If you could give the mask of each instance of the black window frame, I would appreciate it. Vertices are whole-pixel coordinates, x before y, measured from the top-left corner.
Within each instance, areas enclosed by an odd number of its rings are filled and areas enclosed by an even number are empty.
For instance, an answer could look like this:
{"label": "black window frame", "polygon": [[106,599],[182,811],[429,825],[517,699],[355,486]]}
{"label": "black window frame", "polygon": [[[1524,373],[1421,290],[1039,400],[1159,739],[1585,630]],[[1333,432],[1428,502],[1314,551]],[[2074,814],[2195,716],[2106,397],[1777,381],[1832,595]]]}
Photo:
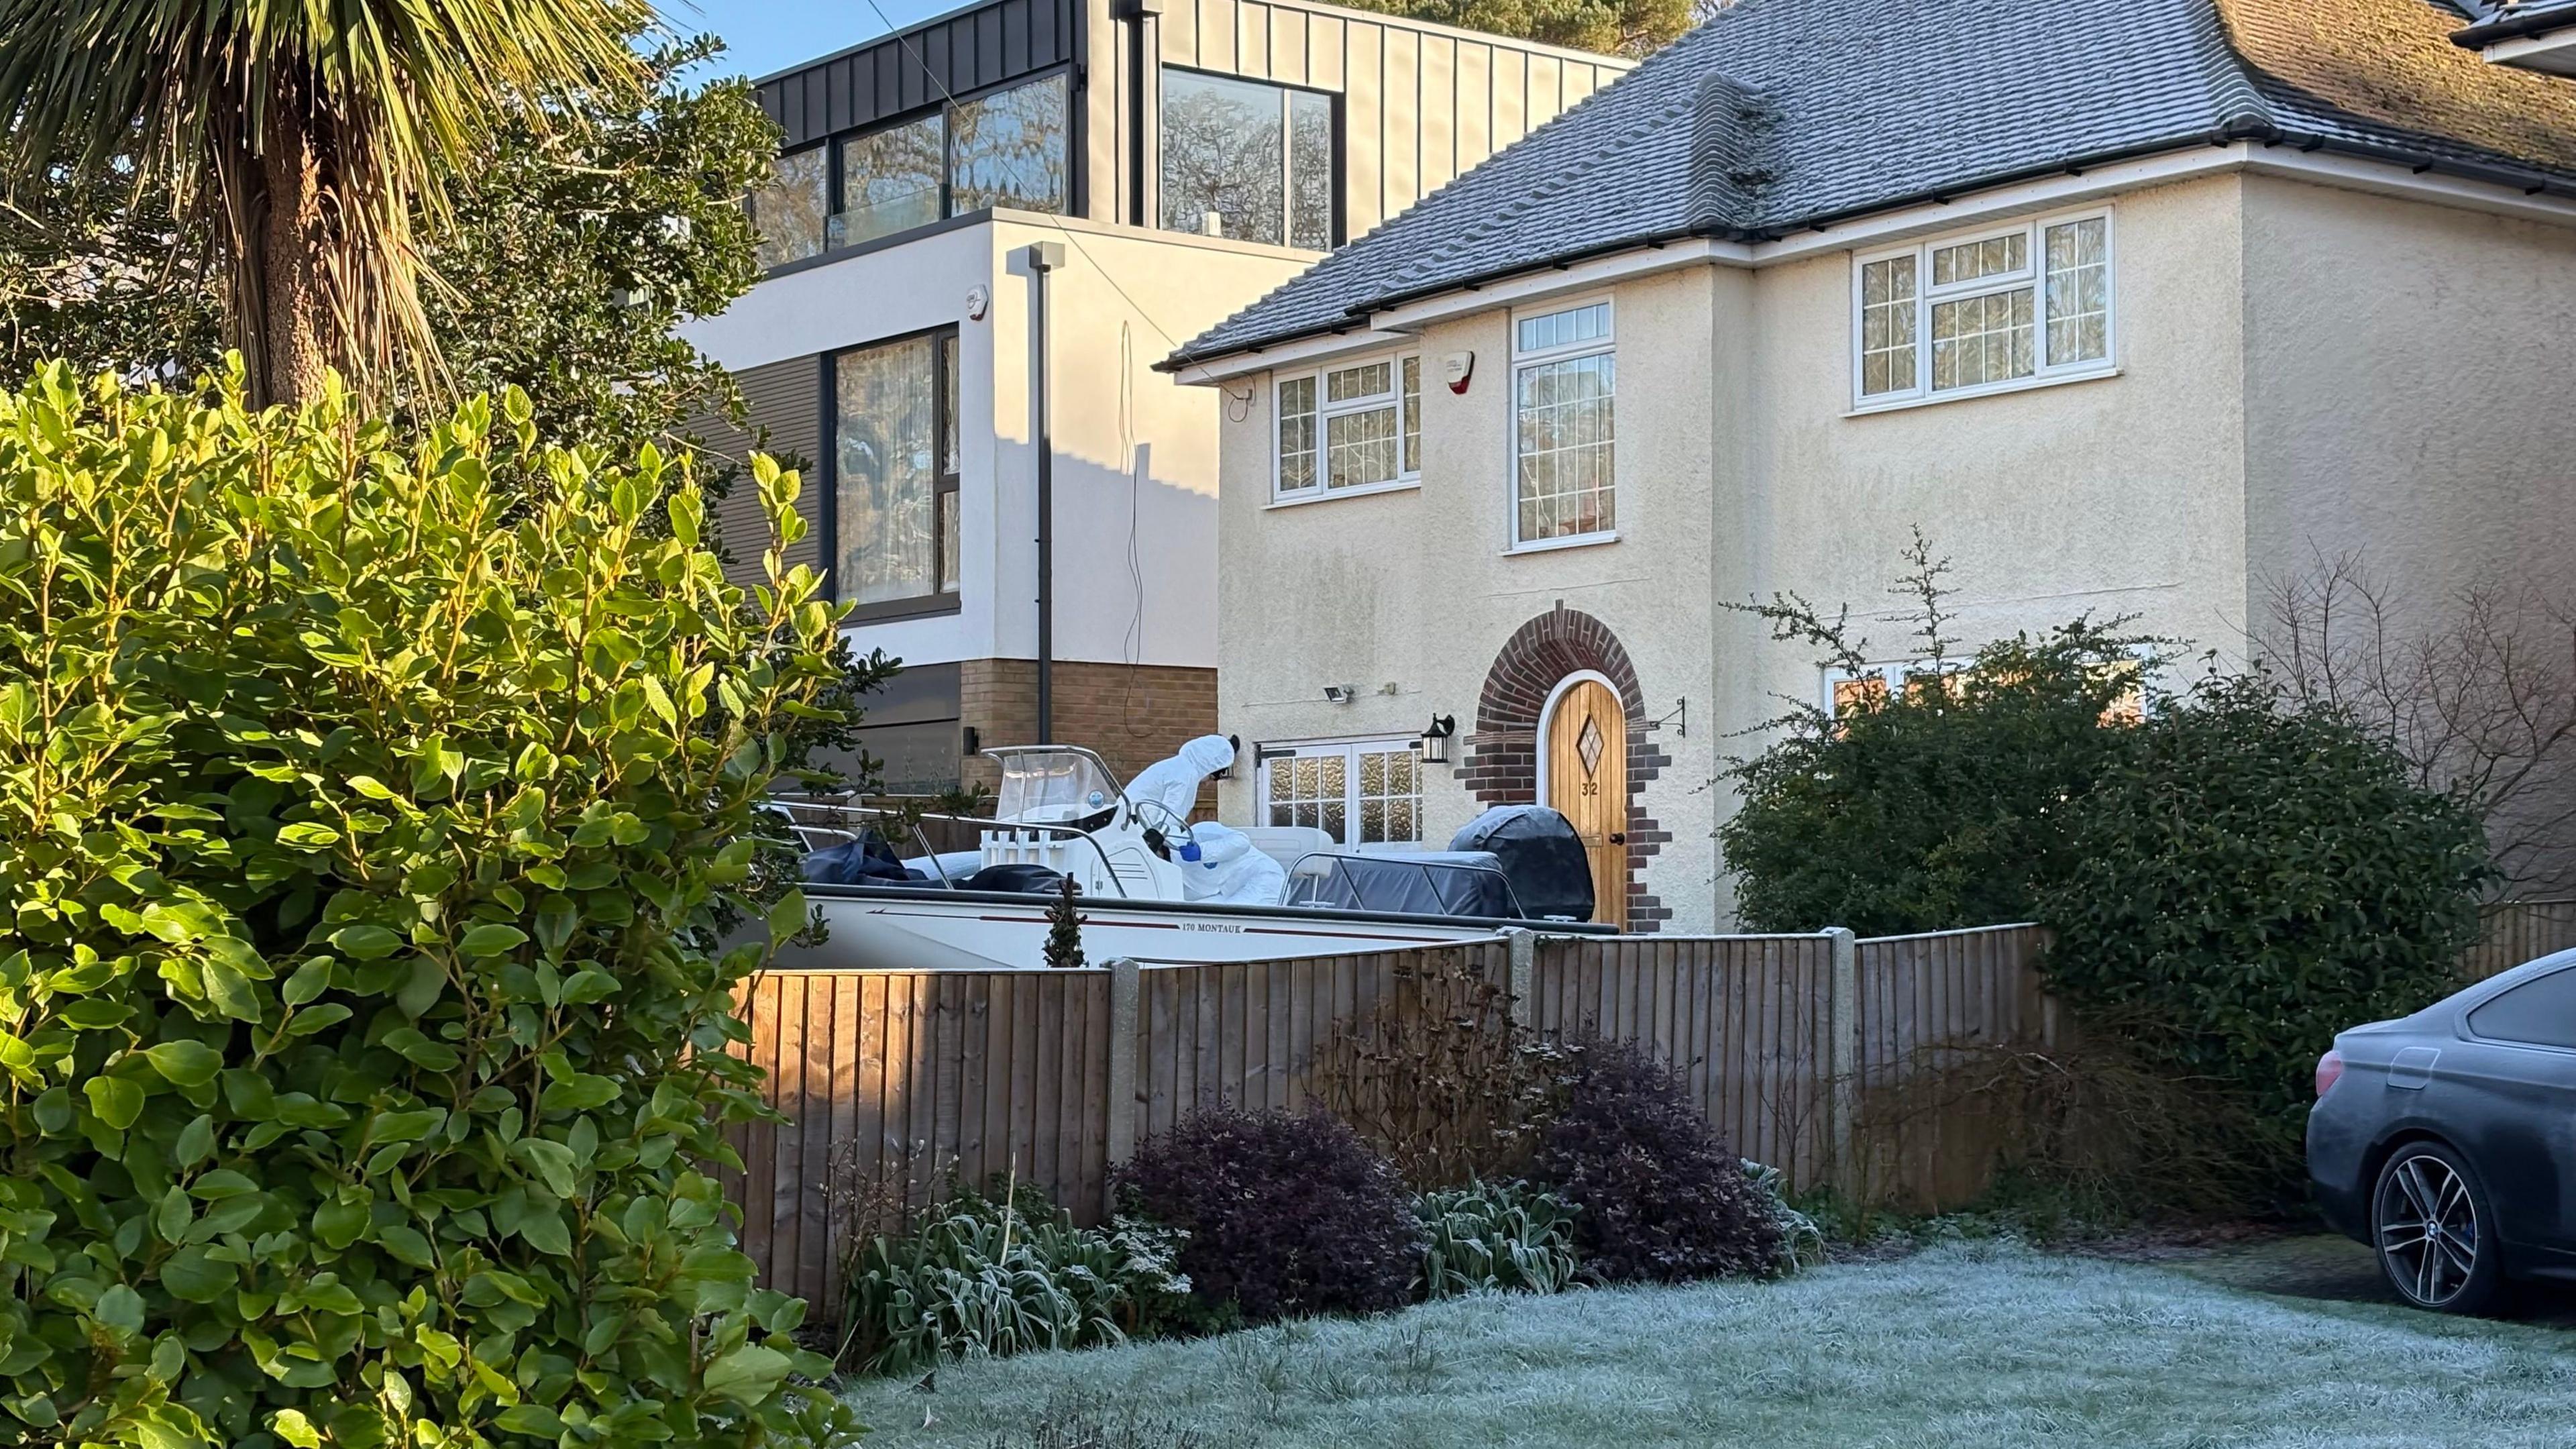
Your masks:
{"label": "black window frame", "polygon": [[[819,148],[824,152],[825,174],[824,244],[820,252],[769,266],[763,275],[771,276],[917,234],[962,215],[955,208],[955,110],[1019,88],[1061,78],[1065,88],[1064,187],[1061,216],[1077,215],[1083,191],[1085,157],[1081,140],[1082,98],[1073,63],[1061,62],[963,93],[945,94],[928,103],[874,119],[866,125],[833,132],[778,152],[779,158]],[[938,219],[921,226],[837,246],[830,241],[832,220],[843,212],[845,191],[840,149],[848,142],[917,123],[934,115],[942,121]],[[1339,166],[1339,110],[1335,108],[1335,164]],[[1336,235],[1339,227],[1340,191],[1337,175],[1334,203]]]}
{"label": "black window frame", "polygon": [[[1173,73],[1273,89],[1286,93],[1302,93],[1322,98],[1326,104],[1330,136],[1329,203],[1326,254],[1345,246],[1347,153],[1345,93],[1268,78],[1164,63],[1155,67],[1154,125],[1151,143],[1156,214],[1150,223],[1153,229],[1177,235],[1199,234],[1167,226],[1161,219],[1162,208],[1168,204],[1165,193],[1163,113],[1168,79]],[[1282,196],[1293,206],[1295,179],[1293,171],[1293,116],[1283,115]],[[1305,250],[1284,237],[1279,243],[1256,243]],[[1285,230],[1293,235],[1293,210]]]}
{"label": "black window frame", "polygon": [[[932,587],[928,593],[853,605],[843,622],[851,624],[955,614],[962,608],[962,581],[949,580],[944,573],[948,541],[941,503],[959,494],[965,433],[956,416],[956,400],[945,364],[953,349],[962,349],[961,326],[954,322],[882,336],[825,351],[818,355],[820,407],[819,430],[822,491],[819,508],[824,592],[834,602],[842,601],[840,518],[838,363],[845,356],[929,338],[931,342],[934,452],[935,464],[932,498]],[[959,443],[956,457],[950,456],[945,442],[953,431]],[[956,353],[959,378],[963,376],[962,352]],[[962,541],[962,500],[956,511]]]}

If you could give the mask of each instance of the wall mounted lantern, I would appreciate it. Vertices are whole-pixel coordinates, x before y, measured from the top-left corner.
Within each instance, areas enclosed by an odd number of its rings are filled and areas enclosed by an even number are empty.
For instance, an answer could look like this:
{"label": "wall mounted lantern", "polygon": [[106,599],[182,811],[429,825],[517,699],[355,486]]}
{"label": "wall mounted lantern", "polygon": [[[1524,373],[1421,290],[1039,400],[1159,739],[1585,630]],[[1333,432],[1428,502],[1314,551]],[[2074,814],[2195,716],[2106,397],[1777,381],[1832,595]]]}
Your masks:
{"label": "wall mounted lantern", "polygon": [[1424,762],[1435,764],[1447,764],[1451,762],[1451,740],[1457,731],[1454,715],[1435,715],[1421,737],[1421,751]]}

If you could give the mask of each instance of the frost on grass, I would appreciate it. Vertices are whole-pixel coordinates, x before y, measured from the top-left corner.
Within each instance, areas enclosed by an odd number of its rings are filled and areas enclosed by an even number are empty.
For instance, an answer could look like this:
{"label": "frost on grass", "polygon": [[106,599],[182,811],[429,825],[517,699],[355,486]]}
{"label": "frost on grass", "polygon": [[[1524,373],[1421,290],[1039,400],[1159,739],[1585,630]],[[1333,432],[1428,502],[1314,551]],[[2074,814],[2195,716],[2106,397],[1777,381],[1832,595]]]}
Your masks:
{"label": "frost on grass", "polygon": [[2450,1444],[2512,1449],[2567,1445],[2576,1417],[2576,1334],[2528,1324],[2448,1320],[2389,1307],[2265,1296],[2164,1269],[1970,1243],[1895,1262],[1831,1266],[1785,1281],[1459,1298],[1372,1320],[1300,1322],[1208,1339],[946,1366],[932,1395],[895,1383],[867,1383],[853,1395],[879,1449],[1049,1449],[1081,1443],[1112,1449],[1318,1449],[1349,1444],[1455,1449],[1493,1445],[1741,1446],[1930,1449],[2121,1445],[2181,1449],[2390,1449]]}

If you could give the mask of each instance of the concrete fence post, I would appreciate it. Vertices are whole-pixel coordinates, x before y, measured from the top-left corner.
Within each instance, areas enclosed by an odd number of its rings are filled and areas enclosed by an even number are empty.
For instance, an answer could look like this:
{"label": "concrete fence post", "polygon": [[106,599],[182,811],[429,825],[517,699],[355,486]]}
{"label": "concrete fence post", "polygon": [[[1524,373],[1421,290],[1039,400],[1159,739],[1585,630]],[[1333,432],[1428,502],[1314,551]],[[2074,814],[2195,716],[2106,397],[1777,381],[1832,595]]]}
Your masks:
{"label": "concrete fence post", "polygon": [[1517,1030],[1527,1033],[1533,1029],[1535,1017],[1534,984],[1536,934],[1526,928],[1510,928],[1502,933],[1507,947],[1511,1021]]}
{"label": "concrete fence post", "polygon": [[[1108,1166],[1113,1169],[1130,1159],[1135,1151],[1138,1108],[1136,1078],[1141,987],[1140,966],[1131,958],[1119,958],[1107,963],[1110,980],[1110,1009],[1104,1139]],[[1116,1212],[1115,1188],[1104,1180],[1103,1219]]]}
{"label": "concrete fence post", "polygon": [[1860,1038],[1859,983],[1856,933],[1848,928],[1832,927],[1822,933],[1829,943],[1830,961],[1827,1024],[1829,1046],[1828,1079],[1831,1166],[1834,1187],[1848,1199],[1856,1200],[1860,1191],[1860,1167],[1856,1133],[1859,1093]]}

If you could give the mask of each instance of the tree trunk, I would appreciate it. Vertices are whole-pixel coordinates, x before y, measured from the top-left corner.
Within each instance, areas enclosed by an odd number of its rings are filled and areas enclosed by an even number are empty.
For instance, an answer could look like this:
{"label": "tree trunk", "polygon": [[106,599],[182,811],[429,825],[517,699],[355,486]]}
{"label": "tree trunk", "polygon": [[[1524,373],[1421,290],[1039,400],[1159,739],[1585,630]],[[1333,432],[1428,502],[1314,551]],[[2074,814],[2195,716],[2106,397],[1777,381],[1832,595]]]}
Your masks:
{"label": "tree trunk", "polygon": [[322,279],[328,227],[321,191],[321,166],[313,145],[312,121],[291,98],[279,96],[268,119],[266,143],[261,161],[265,211],[260,239],[263,306],[260,318],[263,402],[293,406],[320,396],[328,364],[329,305]]}

